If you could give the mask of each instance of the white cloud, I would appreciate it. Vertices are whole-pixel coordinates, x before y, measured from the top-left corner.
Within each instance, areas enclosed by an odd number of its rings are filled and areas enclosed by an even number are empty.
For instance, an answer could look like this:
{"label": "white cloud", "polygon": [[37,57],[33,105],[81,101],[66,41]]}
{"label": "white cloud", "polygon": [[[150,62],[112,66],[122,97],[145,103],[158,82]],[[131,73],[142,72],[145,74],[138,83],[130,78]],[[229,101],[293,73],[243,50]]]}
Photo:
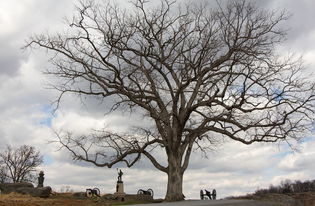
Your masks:
{"label": "white cloud", "polygon": [[291,171],[304,171],[310,175],[315,168],[315,167],[313,163],[315,162],[315,153],[314,149],[315,145],[314,138],[310,138],[312,139],[305,142],[300,145],[299,152],[293,153],[291,153],[287,155],[280,161],[278,165],[280,169]]}
{"label": "white cloud", "polygon": [[298,180],[303,181],[308,180],[313,177],[303,172],[295,172],[291,173],[282,175],[277,175],[272,178],[272,184],[274,185],[278,185],[283,181],[287,180],[288,179],[292,181]]}

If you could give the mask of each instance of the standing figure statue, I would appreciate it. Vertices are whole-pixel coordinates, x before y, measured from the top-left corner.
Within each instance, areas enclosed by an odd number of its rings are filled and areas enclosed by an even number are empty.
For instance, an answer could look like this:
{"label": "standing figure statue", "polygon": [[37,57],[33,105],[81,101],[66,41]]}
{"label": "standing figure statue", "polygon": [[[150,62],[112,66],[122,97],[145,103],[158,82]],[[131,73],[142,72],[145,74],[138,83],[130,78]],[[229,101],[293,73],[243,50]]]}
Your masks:
{"label": "standing figure statue", "polygon": [[123,172],[122,173],[121,169],[119,169],[118,176],[118,182],[122,182],[122,178]]}
{"label": "standing figure statue", "polygon": [[40,171],[38,179],[38,186],[36,187],[43,187],[43,183],[45,178],[44,177],[44,172],[42,171]]}

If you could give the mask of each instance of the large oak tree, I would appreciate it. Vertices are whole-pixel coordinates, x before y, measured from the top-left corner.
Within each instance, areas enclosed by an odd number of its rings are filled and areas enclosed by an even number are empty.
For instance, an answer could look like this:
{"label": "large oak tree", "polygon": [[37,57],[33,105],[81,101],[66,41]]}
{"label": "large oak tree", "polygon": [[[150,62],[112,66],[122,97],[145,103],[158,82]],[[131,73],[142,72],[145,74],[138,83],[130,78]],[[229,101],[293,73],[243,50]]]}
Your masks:
{"label": "large oak tree", "polygon": [[[153,6],[145,0],[134,0],[127,11],[116,5],[89,1],[82,1],[69,25],[67,33],[37,35],[31,38],[29,46],[47,49],[52,55],[51,61],[55,65],[46,72],[60,80],[54,86],[60,93],[58,104],[65,93],[70,93],[110,100],[112,109],[129,108],[131,112],[138,112],[143,115],[145,121],[152,123],[152,127],[145,126],[129,133],[123,133],[106,130],[86,136],[58,135],[61,144],[71,152],[75,159],[91,162],[100,167],[110,167],[122,161],[130,168],[143,156],[149,159],[155,167],[168,175],[166,200],[174,201],[183,199],[182,189],[184,173],[188,166],[192,150],[198,148],[204,151],[212,144],[214,138],[226,137],[247,144],[258,142],[274,142],[281,140],[299,139],[305,131],[310,129],[314,114],[314,84],[303,75],[303,67],[300,60],[293,60],[292,56],[285,57],[276,53],[279,44],[283,42],[286,35],[280,24],[287,19],[286,13],[266,11],[247,1],[230,1],[227,5],[219,4],[212,8],[206,5],[180,5],[176,1],[162,0],[158,6]],[[162,149],[167,155],[167,165],[162,164],[151,152],[156,149]]]}

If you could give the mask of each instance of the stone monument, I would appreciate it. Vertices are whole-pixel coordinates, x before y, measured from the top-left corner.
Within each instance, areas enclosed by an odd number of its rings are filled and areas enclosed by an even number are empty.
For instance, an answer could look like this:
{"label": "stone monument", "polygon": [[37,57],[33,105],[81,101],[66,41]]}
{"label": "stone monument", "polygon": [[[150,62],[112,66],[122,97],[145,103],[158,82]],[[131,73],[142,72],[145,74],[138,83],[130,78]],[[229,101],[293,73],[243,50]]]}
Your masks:
{"label": "stone monument", "polygon": [[43,187],[43,183],[45,178],[44,177],[44,172],[42,171],[40,171],[38,179],[38,186],[36,187],[40,188]]}
{"label": "stone monument", "polygon": [[120,168],[118,172],[118,170],[117,168],[118,174],[118,178],[116,186],[116,190],[115,195],[125,195],[123,182],[122,179],[123,172],[122,172]]}

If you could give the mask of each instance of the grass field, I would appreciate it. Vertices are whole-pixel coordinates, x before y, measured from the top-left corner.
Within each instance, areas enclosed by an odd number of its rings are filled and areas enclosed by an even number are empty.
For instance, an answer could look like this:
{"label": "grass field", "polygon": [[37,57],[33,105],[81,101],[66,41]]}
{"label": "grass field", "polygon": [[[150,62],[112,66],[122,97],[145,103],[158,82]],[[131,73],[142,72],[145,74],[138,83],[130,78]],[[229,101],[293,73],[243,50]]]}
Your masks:
{"label": "grass field", "polygon": [[315,206],[315,192],[304,192],[300,193],[278,194],[272,193],[256,195],[255,194],[251,194],[244,196],[234,197],[230,197],[230,199],[250,199],[255,200],[270,201],[279,203],[282,206]]}
{"label": "grass field", "polygon": [[61,193],[55,194],[48,198],[41,198],[33,197],[29,195],[24,195],[15,193],[11,193],[9,194],[0,194],[0,206],[101,206],[120,205],[146,203],[144,202],[125,202],[110,200],[106,200],[101,198],[97,198],[85,199],[74,198],[71,193]]}

